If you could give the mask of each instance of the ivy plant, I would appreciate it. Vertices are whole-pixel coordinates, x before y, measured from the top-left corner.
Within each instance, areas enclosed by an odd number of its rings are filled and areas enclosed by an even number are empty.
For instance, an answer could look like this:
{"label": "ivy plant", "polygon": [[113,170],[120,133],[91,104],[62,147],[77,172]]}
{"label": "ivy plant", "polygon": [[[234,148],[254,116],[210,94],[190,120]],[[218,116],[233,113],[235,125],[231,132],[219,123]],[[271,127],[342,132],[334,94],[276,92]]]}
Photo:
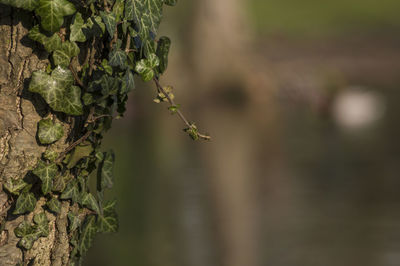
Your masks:
{"label": "ivy plant", "polygon": [[[200,133],[196,125],[185,118],[180,109],[180,105],[175,103],[172,86],[162,86],[159,78],[167,70],[171,40],[166,36],[157,37],[165,5],[172,6],[177,5],[177,0],[0,0],[0,3],[32,12],[34,23],[27,36],[37,43],[38,48],[47,51],[50,62],[47,68],[33,73],[29,85],[29,91],[40,95],[48,105],[49,115],[38,123],[37,140],[47,148],[30,175],[37,181],[27,183],[23,180],[10,180],[3,186],[14,198],[14,214],[18,215],[30,213],[35,210],[39,197],[46,200],[44,211],[33,215],[33,221],[23,221],[15,230],[15,235],[20,238],[19,246],[25,250],[29,250],[38,238],[47,236],[50,231],[46,212],[60,213],[66,201],[70,207],[68,213],[68,233],[72,249],[71,256],[72,262],[79,262],[90,247],[96,234],[114,232],[118,231],[118,220],[116,210],[116,201],[104,201],[105,190],[112,188],[114,183],[113,172],[115,157],[113,151],[103,152],[99,150],[103,134],[110,128],[114,118],[123,116],[129,92],[135,88],[135,76],[141,77],[142,81],[155,83],[156,103],[167,102],[172,114],[177,114],[186,126],[184,130],[192,139],[211,139],[208,135]],[[60,117],[77,125],[71,134],[76,137],[67,136],[63,126],[55,117]],[[89,176],[97,170],[97,191],[90,191],[88,183]],[[71,143],[64,151],[55,150],[55,145],[64,137]]]}

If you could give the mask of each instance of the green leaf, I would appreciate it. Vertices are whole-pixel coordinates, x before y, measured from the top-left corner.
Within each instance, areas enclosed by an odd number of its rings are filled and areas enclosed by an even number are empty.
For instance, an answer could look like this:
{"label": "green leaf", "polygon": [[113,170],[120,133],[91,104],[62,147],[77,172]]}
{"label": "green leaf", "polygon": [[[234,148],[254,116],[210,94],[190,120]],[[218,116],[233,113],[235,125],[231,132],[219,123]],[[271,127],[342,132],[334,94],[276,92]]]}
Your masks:
{"label": "green leaf", "polygon": [[68,114],[75,115],[79,115],[83,114],[83,109],[81,99],[81,89],[76,86],[72,86],[66,90],[65,96],[65,100],[63,108],[61,111]]}
{"label": "green leaf", "polygon": [[24,236],[29,234],[35,231],[35,227],[33,225],[26,221],[22,221],[14,230],[15,235],[20,238],[24,237]]}
{"label": "green leaf", "polygon": [[114,13],[108,13],[108,14],[102,11],[100,11],[100,15],[104,23],[109,34],[111,38],[114,36],[114,33],[116,29],[116,17]]}
{"label": "green leaf", "polygon": [[149,68],[153,69],[157,67],[158,65],[159,67],[160,61],[156,54],[150,54],[148,57],[147,61],[146,59],[146,64]]}
{"label": "green leaf", "polygon": [[109,55],[109,64],[110,66],[119,67],[122,69],[125,69],[126,67],[127,56],[125,52],[120,49],[114,49]]}
{"label": "green leaf", "polygon": [[39,93],[50,106],[53,110],[63,112],[67,114],[74,115],[80,115],[83,113],[81,100],[80,97],[80,88],[75,86],[70,86],[73,84],[74,80],[73,76],[70,70],[58,66],[52,73],[51,76],[46,73],[42,71],[37,71],[33,73],[31,81],[29,85],[29,91]]}
{"label": "green leaf", "polygon": [[24,192],[19,195],[19,196],[16,203],[16,207],[13,213],[14,214],[22,214],[26,212],[32,212],[34,209],[36,205],[36,199],[33,193],[28,192]]}
{"label": "green leaf", "polygon": [[47,237],[49,234],[49,222],[45,213],[46,212],[43,212],[36,214],[33,219],[37,226],[37,231],[40,232],[40,236]]}
{"label": "green leaf", "polygon": [[67,41],[62,43],[60,48],[54,51],[53,55],[53,60],[55,65],[58,65],[64,67],[68,67],[70,63],[71,59],[79,54],[80,50],[76,43],[74,42]]}
{"label": "green leaf", "polygon": [[104,188],[111,188],[113,185],[113,172],[114,168],[115,156],[113,151],[109,151],[105,153],[104,154],[104,158],[98,170],[98,174],[100,181],[100,186],[101,190],[104,190]]}
{"label": "green leaf", "polygon": [[116,207],[116,200],[111,200],[113,201],[109,201],[104,205],[102,215],[98,216],[98,224],[99,232],[117,232],[118,230],[118,218],[115,207]]}
{"label": "green leaf", "polygon": [[135,88],[134,76],[131,70],[127,69],[129,70],[126,70],[123,80],[123,85],[120,92],[123,95],[128,93]]}
{"label": "green leaf", "polygon": [[89,143],[83,143],[83,144],[76,146],[71,155],[68,162],[67,167],[69,169],[75,166],[77,162],[78,162],[82,159],[89,156],[92,152],[94,150],[92,145]]}
{"label": "green leaf", "polygon": [[48,203],[47,201],[47,205],[49,209],[53,212],[58,214],[59,212],[60,214],[61,209],[61,205],[60,201],[53,197]]}
{"label": "green leaf", "polygon": [[148,67],[146,59],[141,59],[136,65],[135,70],[141,77],[143,81],[147,82],[153,79],[155,73],[154,72],[150,67]]}
{"label": "green leaf", "polygon": [[107,202],[106,202],[103,207],[103,214],[107,216],[112,215],[114,213],[116,213],[116,205],[117,201],[116,200],[112,200]]}
{"label": "green leaf", "polygon": [[50,52],[52,52],[58,49],[62,49],[62,44],[60,36],[56,33],[50,37],[45,39],[44,43],[42,43],[47,51]]}
{"label": "green leaf", "polygon": [[140,31],[149,31],[153,33],[153,34],[157,34],[158,29],[162,16],[162,10],[163,0],[128,0],[129,4],[133,6],[134,19],[138,26]]}
{"label": "green leaf", "polygon": [[72,15],[76,10],[73,4],[65,0],[39,0],[39,4],[35,11],[37,15],[41,17],[41,24],[44,29],[53,33],[59,30],[64,21],[64,16]]}
{"label": "green leaf", "polygon": [[21,8],[27,10],[32,11],[38,6],[39,0],[0,0],[0,3],[3,4],[12,6],[17,8]]}
{"label": "green leaf", "polygon": [[79,202],[80,200],[80,195],[77,183],[76,181],[71,181],[67,186],[63,192],[60,197],[62,199],[72,199],[73,202]]}
{"label": "green leaf", "polygon": [[112,67],[109,64],[107,59],[103,59],[102,62],[102,64],[101,64],[104,69],[104,70],[108,75],[112,75],[113,71]]}
{"label": "green leaf", "polygon": [[155,75],[154,69],[158,66],[160,62],[158,58],[155,54],[150,54],[148,58],[149,59],[143,59],[141,60],[136,64],[135,71],[140,74],[140,75],[145,82],[152,80]]}
{"label": "green leaf", "polygon": [[98,228],[99,232],[109,233],[118,231],[118,219],[116,215],[103,215],[105,216],[100,215],[99,217],[98,215]]}
{"label": "green leaf", "polygon": [[53,186],[52,190],[56,192],[63,192],[69,179],[68,180],[69,176],[67,175],[65,176],[59,175],[57,176],[56,176],[53,182]]}
{"label": "green leaf", "polygon": [[62,44],[61,39],[57,33],[54,34],[50,37],[48,37],[44,34],[40,32],[40,28],[39,25],[35,25],[29,32],[28,34],[29,38],[42,44],[49,53],[50,53],[58,49],[61,49]]}
{"label": "green leaf", "polygon": [[52,191],[52,183],[53,179],[57,176],[58,172],[58,168],[56,164],[54,163],[47,164],[47,163],[41,160],[38,163],[38,164],[34,170],[33,169],[33,174],[34,174],[40,178],[42,182],[42,191],[45,195]]}
{"label": "green leaf", "polygon": [[79,241],[78,247],[81,254],[85,254],[88,251],[92,244],[94,238],[97,232],[96,220],[94,215],[92,215],[87,218],[85,223],[82,229],[80,243]]}
{"label": "green leaf", "polygon": [[38,42],[44,45],[44,44],[48,38],[48,37],[40,32],[40,27],[37,23],[28,33],[28,37],[33,40]]}
{"label": "green leaf", "polygon": [[112,12],[113,13],[114,13],[116,17],[116,21],[119,22],[121,21],[124,13],[124,0],[116,0],[113,7]]}
{"label": "green leaf", "polygon": [[62,125],[58,123],[54,123],[51,119],[42,119],[38,124],[38,137],[41,144],[50,144],[60,139],[64,134],[63,126]]}
{"label": "green leaf", "polygon": [[102,22],[102,18],[99,16],[93,16],[88,19],[87,23],[83,26],[82,30],[86,37],[87,38],[88,38],[95,36],[102,36],[105,32],[105,24]]}
{"label": "green leaf", "polygon": [[57,158],[58,157],[58,153],[56,151],[49,149],[47,149],[43,154],[44,159],[51,161],[49,162],[54,162]]}
{"label": "green leaf", "polygon": [[82,202],[83,205],[88,208],[94,211],[99,214],[100,213],[100,209],[97,201],[95,197],[90,193],[86,193],[83,197]]}
{"label": "green leaf", "polygon": [[31,249],[33,245],[34,242],[40,237],[41,233],[37,229],[37,228],[26,221],[23,221],[23,222],[19,224],[17,228],[13,229],[16,236],[21,238],[17,245],[27,250]]}
{"label": "green leaf", "polygon": [[159,59],[160,59],[158,70],[160,74],[163,74],[167,68],[168,64],[168,57],[171,44],[171,40],[167,37],[164,36],[159,39],[156,54]]}
{"label": "green leaf", "polygon": [[24,189],[28,184],[22,179],[13,179],[9,178],[5,184],[3,185],[6,190],[11,193],[15,195],[18,195],[22,189]]}
{"label": "green leaf", "polygon": [[75,41],[80,42],[84,42],[86,41],[86,37],[83,32],[82,30],[84,23],[84,21],[81,13],[77,12],[70,27],[71,31],[70,36],[70,41],[75,42]]}
{"label": "green leaf", "polygon": [[72,86],[74,82],[74,78],[71,71],[66,68],[60,67],[56,67],[53,71],[51,75],[52,80],[56,81],[57,85],[61,87],[68,87]]}
{"label": "green leaf", "polygon": [[82,218],[78,215],[73,214],[75,213],[70,212],[68,213],[69,225],[69,231],[71,232],[75,230],[80,227],[80,226],[82,222]]}

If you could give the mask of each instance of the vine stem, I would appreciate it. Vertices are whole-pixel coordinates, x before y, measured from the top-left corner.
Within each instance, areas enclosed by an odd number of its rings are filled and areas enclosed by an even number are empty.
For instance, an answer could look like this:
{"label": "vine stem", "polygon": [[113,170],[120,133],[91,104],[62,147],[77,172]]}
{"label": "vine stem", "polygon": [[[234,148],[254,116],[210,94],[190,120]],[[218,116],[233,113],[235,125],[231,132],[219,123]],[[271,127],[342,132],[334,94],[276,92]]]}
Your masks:
{"label": "vine stem", "polygon": [[84,84],[83,83],[80,79],[72,65],[70,63],[69,68],[71,71],[73,75],[75,80],[80,87],[83,88],[84,88]]}
{"label": "vine stem", "polygon": [[[160,83],[158,78],[153,78],[154,81],[159,92],[160,91],[168,101],[170,105],[171,106],[175,107],[177,106],[175,102],[174,101],[164,89],[162,85]],[[194,124],[190,123],[188,120],[178,108],[176,111],[176,112],[180,118],[188,128],[193,129],[195,128]],[[211,137],[206,134],[197,133],[198,137],[204,140],[211,140]]]}
{"label": "vine stem", "polygon": [[60,162],[65,156],[66,154],[72,150],[78,145],[85,141],[91,134],[94,131],[89,130],[79,139],[66,148],[59,156],[56,161],[56,162]]}

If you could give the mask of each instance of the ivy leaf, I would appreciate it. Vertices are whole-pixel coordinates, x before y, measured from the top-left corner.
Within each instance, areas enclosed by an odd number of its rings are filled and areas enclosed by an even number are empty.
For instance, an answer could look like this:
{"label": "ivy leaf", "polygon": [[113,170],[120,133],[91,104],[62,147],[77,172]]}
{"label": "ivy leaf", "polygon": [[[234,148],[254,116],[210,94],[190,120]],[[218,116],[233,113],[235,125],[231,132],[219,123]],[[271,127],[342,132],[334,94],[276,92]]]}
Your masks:
{"label": "ivy leaf", "polygon": [[118,217],[115,209],[116,205],[116,200],[111,200],[113,201],[109,201],[104,205],[102,215],[98,216],[98,224],[99,232],[117,232],[119,227],[118,222]]}
{"label": "ivy leaf", "polygon": [[116,29],[116,17],[114,13],[108,13],[108,14],[102,11],[101,10],[100,15],[111,38],[114,36],[114,33]]}
{"label": "ivy leaf", "polygon": [[116,21],[119,22],[121,21],[124,13],[124,1],[122,0],[116,0],[113,7],[112,12],[113,13],[114,13],[116,17]]}
{"label": "ivy leaf", "polygon": [[18,195],[22,189],[24,189],[28,184],[22,179],[13,179],[9,178],[5,184],[3,185],[6,190],[11,193],[15,195]]}
{"label": "ivy leaf", "polygon": [[18,246],[19,246],[27,250],[28,250],[32,248],[34,242],[40,237],[41,233],[37,231],[36,227],[32,225],[28,222],[26,221],[22,221],[14,230],[14,232],[16,236],[21,238],[22,239],[18,242]]}
{"label": "ivy leaf", "polygon": [[64,131],[62,125],[58,123],[54,123],[51,119],[42,119],[38,124],[38,137],[41,144],[50,144],[58,140],[64,135]]}
{"label": "ivy leaf", "polygon": [[57,85],[63,87],[69,87],[73,84],[74,80],[74,78],[70,70],[67,69],[59,66],[52,71],[51,78],[56,81]]}
{"label": "ivy leaf", "polygon": [[28,37],[33,40],[38,42],[44,45],[48,37],[40,32],[40,28],[38,24],[37,23],[28,33]]}
{"label": "ivy leaf", "polygon": [[163,74],[167,68],[168,64],[168,57],[171,44],[171,40],[167,37],[164,36],[159,38],[156,54],[160,61],[159,64],[158,70],[160,74]]}
{"label": "ivy leaf", "polygon": [[134,76],[131,70],[127,69],[129,70],[126,70],[123,80],[123,85],[120,92],[123,95],[128,93],[135,88]]}
{"label": "ivy leaf", "polygon": [[82,159],[89,156],[93,150],[94,150],[92,145],[89,143],[83,143],[83,144],[76,146],[71,155],[68,162],[67,167],[69,169],[75,166],[77,162],[78,162]]}
{"label": "ivy leaf", "polygon": [[87,38],[95,36],[101,36],[104,34],[105,30],[105,25],[102,21],[102,18],[99,16],[93,16],[89,18],[87,22],[82,29],[82,30],[86,37]]}
{"label": "ivy leaf", "polygon": [[35,214],[33,219],[37,226],[37,230],[40,234],[40,236],[47,237],[49,234],[49,222],[45,213],[46,212],[42,212],[37,214]]}
{"label": "ivy leaf", "polygon": [[51,192],[53,179],[55,178],[58,172],[58,168],[56,164],[54,163],[47,164],[47,163],[41,160],[33,171],[33,175],[34,174],[40,178],[42,182],[42,191],[45,195]]}
{"label": "ivy leaf", "polygon": [[61,111],[68,114],[76,115],[80,115],[83,113],[83,109],[81,99],[81,89],[76,86],[72,86],[66,90],[65,97],[65,101]]}
{"label": "ivy leaf", "polygon": [[110,53],[109,58],[109,64],[110,66],[119,67],[122,69],[125,69],[126,67],[127,56],[125,52],[120,49],[115,49]]}
{"label": "ivy leaf", "polygon": [[43,158],[50,161],[50,162],[54,162],[57,158],[59,154],[55,151],[50,149],[47,149],[43,154]]}
{"label": "ivy leaf", "polygon": [[118,220],[117,215],[103,215],[98,216],[98,228],[99,232],[109,233],[118,231]]}
{"label": "ivy leaf", "polygon": [[74,42],[67,41],[62,43],[60,48],[54,51],[53,55],[54,64],[57,65],[64,67],[68,67],[70,63],[71,59],[79,54],[80,50],[76,43]]}
{"label": "ivy leaf", "polygon": [[65,0],[39,0],[39,4],[35,11],[36,14],[41,17],[41,24],[44,29],[48,31],[53,33],[59,30],[64,21],[64,16],[72,15],[76,10],[73,4]]}
{"label": "ivy leaf", "polygon": [[50,201],[46,204],[51,211],[57,214],[60,213],[61,209],[61,205],[60,201],[53,197]]}
{"label": "ivy leaf", "polygon": [[158,58],[155,54],[150,54],[148,59],[143,59],[141,60],[136,64],[135,71],[140,74],[140,75],[145,82],[152,80],[155,75],[154,69],[158,66],[160,62]]}
{"label": "ivy leaf", "polygon": [[53,110],[63,112],[67,114],[74,115],[80,115],[83,113],[81,100],[80,99],[80,88],[75,86],[71,86],[74,80],[73,76],[70,70],[58,66],[52,73],[51,76],[46,73],[42,71],[37,71],[32,74],[32,79],[29,85],[29,91],[39,93],[50,106]]}
{"label": "ivy leaf", "polygon": [[82,205],[83,205],[88,208],[94,211],[99,214],[100,213],[100,209],[97,201],[95,197],[90,193],[86,193],[83,197],[82,201]]}
{"label": "ivy leaf", "polygon": [[100,190],[104,190],[104,188],[111,188],[113,185],[113,171],[115,159],[115,155],[113,151],[109,151],[109,152],[104,153],[104,158],[98,170],[98,177],[100,180]]}
{"label": "ivy leaf", "polygon": [[151,32],[155,35],[157,32],[162,16],[162,10],[163,0],[129,0],[129,4],[133,5],[134,12],[134,19],[138,26],[140,31],[147,31]]}
{"label": "ivy leaf", "polygon": [[17,8],[21,8],[30,11],[32,11],[38,6],[39,0],[0,0],[0,3],[3,4],[12,6]]}
{"label": "ivy leaf", "polygon": [[152,69],[149,67],[148,66],[145,59],[141,59],[136,65],[135,70],[141,77],[143,81],[147,82],[153,79],[155,73],[154,73],[153,69]]}
{"label": "ivy leaf", "polygon": [[114,213],[116,213],[116,205],[117,201],[116,200],[113,200],[106,202],[103,207],[103,214],[108,216]]}
{"label": "ivy leaf", "polygon": [[84,21],[81,13],[77,12],[70,27],[71,32],[70,37],[70,41],[75,42],[75,41],[80,42],[84,42],[86,41],[86,37],[83,32],[82,30],[84,23]]}
{"label": "ivy leaf", "polygon": [[45,39],[43,44],[45,48],[49,53],[54,51],[58,49],[62,49],[62,44],[60,36],[56,33],[52,35],[52,36]]}
{"label": "ivy leaf", "polygon": [[65,189],[62,193],[60,197],[62,199],[72,199],[73,202],[79,202],[80,198],[80,195],[76,180],[69,183]]}
{"label": "ivy leaf", "polygon": [[97,232],[96,221],[95,217],[96,216],[92,215],[87,218],[85,223],[82,229],[80,243],[79,241],[78,247],[81,254],[85,254],[88,251],[92,244],[94,238]]}
{"label": "ivy leaf", "polygon": [[32,212],[34,209],[36,205],[36,199],[33,193],[28,192],[24,192],[19,195],[19,196],[16,203],[16,207],[13,213],[14,214],[22,214],[26,212]]}
{"label": "ivy leaf", "polygon": [[30,223],[26,221],[22,221],[14,230],[14,232],[16,236],[21,238],[28,234],[29,234],[36,230],[35,229]]}
{"label": "ivy leaf", "polygon": [[69,231],[71,232],[77,229],[81,225],[82,221],[81,217],[78,215],[73,214],[75,213],[70,212],[68,213],[69,225]]}
{"label": "ivy leaf", "polygon": [[56,192],[63,192],[66,186],[66,182],[68,181],[68,175],[66,176],[65,176],[60,175],[56,176],[53,182],[53,186],[52,190]]}
{"label": "ivy leaf", "polygon": [[160,61],[156,54],[150,54],[147,60],[146,61],[147,66],[153,69],[157,67],[158,65],[159,67]]}

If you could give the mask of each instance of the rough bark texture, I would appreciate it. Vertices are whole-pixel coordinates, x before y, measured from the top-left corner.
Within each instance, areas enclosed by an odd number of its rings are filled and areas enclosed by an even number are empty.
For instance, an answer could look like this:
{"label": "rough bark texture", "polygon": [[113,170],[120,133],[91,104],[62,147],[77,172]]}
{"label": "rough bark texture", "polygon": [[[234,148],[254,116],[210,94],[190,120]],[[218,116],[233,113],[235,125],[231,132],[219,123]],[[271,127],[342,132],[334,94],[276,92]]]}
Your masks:
{"label": "rough bark texture", "polygon": [[[28,39],[27,34],[32,22],[33,18],[29,13],[0,5],[0,222],[1,226],[0,230],[0,265],[15,265],[19,263],[34,265],[67,265],[69,260],[69,241],[66,233],[68,204],[64,203],[61,214],[57,217],[46,211],[49,220],[50,232],[48,237],[38,239],[31,250],[25,252],[16,246],[19,240],[14,234],[14,229],[23,219],[31,221],[34,214],[43,210],[44,198],[39,198],[34,212],[27,215],[12,215],[14,198],[3,191],[3,184],[10,179],[29,178],[31,172],[46,147],[39,145],[36,138],[37,124],[42,117],[48,115],[48,108],[38,96],[30,93],[27,89],[32,72],[41,69],[45,69],[48,63],[46,54],[42,54],[41,49],[37,49],[34,43]],[[56,149],[61,150],[67,146],[65,137],[58,142]],[[70,126],[64,122],[65,132],[69,132]]]}

